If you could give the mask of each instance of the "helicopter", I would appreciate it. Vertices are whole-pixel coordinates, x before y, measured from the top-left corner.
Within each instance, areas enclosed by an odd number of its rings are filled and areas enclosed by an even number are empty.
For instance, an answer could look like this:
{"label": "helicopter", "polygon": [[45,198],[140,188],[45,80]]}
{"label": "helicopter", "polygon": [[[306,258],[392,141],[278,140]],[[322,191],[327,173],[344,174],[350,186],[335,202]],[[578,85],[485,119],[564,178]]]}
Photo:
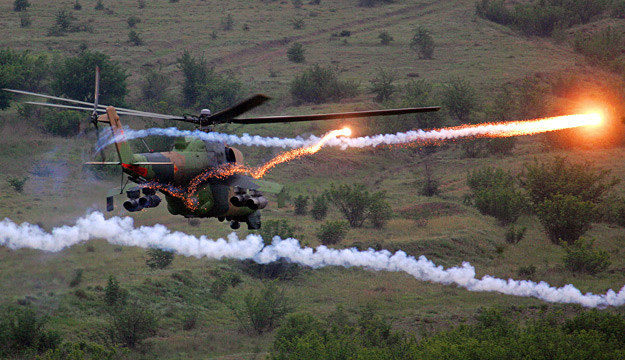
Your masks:
{"label": "helicopter", "polygon": [[[99,104],[99,69],[96,67],[94,103],[14,89],[2,89],[14,93],[45,98],[59,102],[65,102],[72,105],[28,101],[29,104],[77,110],[91,111],[90,122],[95,126],[98,142],[100,138],[99,124],[106,124],[110,129],[119,161],[90,161],[86,165],[120,166],[122,171],[122,184],[119,189],[110,192],[106,199],[106,211],[114,211],[114,195],[122,194],[130,181],[137,185],[126,190],[127,199],[123,203],[124,209],[131,213],[157,207],[162,202],[157,192],[163,193],[169,213],[190,218],[216,218],[220,221],[229,221],[231,229],[238,229],[244,221],[250,230],[261,229],[261,210],[269,204],[265,194],[279,194],[284,187],[279,184],[258,179],[235,172],[220,176],[210,176],[212,170],[245,165],[242,151],[226,144],[203,140],[197,137],[178,137],[169,152],[134,153],[126,140],[119,115],[124,115],[185,122],[193,124],[202,131],[210,132],[215,125],[228,123],[241,124],[288,123],[292,122],[357,118],[438,111],[440,107],[420,107],[304,115],[284,115],[240,118],[239,116],[261,105],[270,99],[267,95],[256,94],[226,109],[213,113],[208,109],[202,109],[198,116],[186,115],[178,116],[148,112]],[[123,182],[124,174],[128,175],[125,186]]]}

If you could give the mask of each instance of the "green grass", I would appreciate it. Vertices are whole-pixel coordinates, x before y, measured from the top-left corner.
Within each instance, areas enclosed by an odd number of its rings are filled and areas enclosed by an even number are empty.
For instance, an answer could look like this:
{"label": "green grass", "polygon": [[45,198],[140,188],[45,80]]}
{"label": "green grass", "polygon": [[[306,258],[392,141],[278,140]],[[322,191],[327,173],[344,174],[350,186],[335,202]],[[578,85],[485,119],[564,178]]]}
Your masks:
{"label": "green grass", "polygon": [[[547,39],[525,39],[509,29],[475,17],[473,0],[455,2],[398,0],[389,5],[370,8],[353,7],[354,1],[324,0],[317,7],[306,3],[298,11],[290,2],[238,0],[218,3],[198,0],[146,1],[146,8],[139,10],[135,0],[104,1],[110,12],[94,10],[95,1],[81,1],[84,10],[72,11],[80,22],[89,21],[95,32],[70,33],[62,37],[45,36],[58,9],[71,9],[75,1],[31,2],[32,27],[19,28],[19,15],[11,11],[12,1],[0,0],[1,46],[65,56],[75,54],[81,43],[111,56],[129,72],[130,103],[139,104],[139,85],[146,69],[160,67],[172,77],[171,91],[179,92],[181,76],[175,61],[187,48],[196,56],[204,55],[218,71],[230,71],[245,83],[246,93],[265,92],[275,99],[258,110],[255,114],[303,114],[380,108],[366,90],[378,67],[396,70],[400,84],[408,81],[411,73],[437,84],[459,75],[471,81],[485,102],[490,102],[493,88],[538,72],[589,72],[603,78],[608,75],[590,67],[566,43],[556,44]],[[351,229],[339,247],[377,247],[405,251],[413,256],[425,255],[440,265],[457,266],[468,260],[475,266],[478,277],[488,274],[503,278],[517,278],[518,267],[536,265],[534,281],[544,280],[556,287],[571,283],[584,292],[602,293],[623,287],[623,228],[597,223],[587,235],[597,238],[595,245],[610,252],[612,264],[607,272],[594,276],[572,274],[561,267],[562,249],[549,242],[535,216],[522,216],[518,223],[529,228],[523,240],[515,246],[505,243],[505,228],[461,202],[467,193],[466,172],[481,166],[500,166],[518,173],[526,162],[563,155],[575,161],[589,160],[620,178],[625,178],[624,148],[555,150],[544,147],[540,136],[520,139],[512,157],[463,158],[459,145],[453,143],[433,155],[434,173],[441,186],[440,197],[429,198],[418,195],[418,182],[423,179],[422,159],[412,148],[324,149],[315,155],[280,165],[270,171],[265,179],[283,183],[292,196],[322,193],[332,183],[365,182],[372,190],[386,190],[394,214],[384,229]],[[101,294],[109,275],[113,275],[136,297],[150,304],[160,316],[160,329],[133,358],[221,358],[226,359],[263,357],[271,344],[273,333],[257,337],[241,332],[227,303],[238,301],[248,288],[259,287],[259,280],[243,275],[235,261],[217,261],[177,256],[169,269],[154,271],[145,266],[145,250],[128,247],[120,248],[99,240],[69,248],[56,254],[0,248],[0,303],[14,303],[25,298],[50,317],[50,326],[60,331],[66,339],[104,341],[108,316],[101,311]],[[72,222],[90,210],[103,210],[107,190],[118,185],[119,179],[97,180],[85,175],[81,163],[92,159],[89,151],[94,135],[67,139],[44,135],[38,128],[38,119],[19,119],[15,107],[0,114],[0,217],[40,224],[47,229]],[[282,282],[296,310],[328,315],[340,304],[351,314],[370,302],[397,327],[418,335],[472,321],[475,311],[484,306],[517,306],[529,315],[543,307],[560,307],[568,313],[580,312],[579,306],[548,305],[540,300],[477,292],[419,281],[403,273],[375,272],[359,268],[304,269],[296,279]],[[297,73],[314,63],[336,67],[342,79],[359,81],[361,94],[339,103],[295,106],[288,93],[288,84]],[[215,238],[230,234],[229,226],[214,219],[202,219],[199,226],[191,226],[186,219],[170,216],[164,206],[132,215],[136,226],[160,223],[173,230]],[[337,127],[343,122],[219,127],[218,131],[280,136],[320,134]],[[279,210],[273,200],[263,212],[264,219],[288,219],[295,227],[295,236],[308,246],[320,245],[315,234],[321,223],[308,216],[294,216],[292,204]],[[420,60],[407,46],[417,25],[430,29],[437,45],[433,60]],[[207,292],[216,268],[241,273],[244,283],[228,290],[221,302]],[[134,47],[127,43],[127,17],[134,15],[142,20],[136,27],[146,45]],[[251,164],[261,164],[281,150],[241,147]],[[304,64],[289,63],[285,52],[294,41],[304,44],[307,60]],[[21,195],[5,184],[7,177],[31,175]],[[187,311],[198,311],[198,327],[188,331],[182,330],[182,322]],[[42,176],[35,164],[42,160],[64,176]],[[82,284],[72,289],[68,285],[76,269],[84,269]],[[230,12],[235,22],[232,32],[220,29],[220,22]],[[395,40],[388,46],[379,45],[378,32],[386,30]],[[305,28],[293,31],[291,21],[294,17],[304,18]],[[192,276],[194,287],[177,280],[178,274]],[[126,125],[141,127],[144,121],[122,119]],[[346,29],[352,36],[342,39],[331,35]],[[340,219],[339,213],[332,208],[327,219]],[[349,122],[356,131],[364,132],[355,120]],[[88,298],[76,297],[76,290],[84,290]],[[614,192],[625,194],[621,184]],[[242,238],[248,230],[237,231]],[[241,29],[246,22],[251,31]],[[116,210],[113,215],[129,215]]]}

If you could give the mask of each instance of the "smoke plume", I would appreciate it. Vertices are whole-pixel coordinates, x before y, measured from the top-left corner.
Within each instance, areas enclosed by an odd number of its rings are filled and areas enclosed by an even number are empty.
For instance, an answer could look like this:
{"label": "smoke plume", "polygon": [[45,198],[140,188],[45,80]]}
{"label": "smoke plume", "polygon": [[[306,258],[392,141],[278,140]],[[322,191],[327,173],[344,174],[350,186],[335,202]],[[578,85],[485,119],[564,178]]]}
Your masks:
{"label": "smoke plume", "polygon": [[237,259],[251,259],[259,263],[268,263],[282,258],[294,263],[315,268],[328,266],[361,267],[376,271],[406,272],[416,279],[449,285],[455,284],[470,291],[485,291],[517,296],[532,297],[548,302],[561,303],[574,303],[589,307],[621,306],[625,304],[625,286],[617,293],[610,289],[604,294],[583,293],[572,285],[555,288],[544,282],[537,283],[526,280],[500,279],[487,275],[478,280],[474,267],[465,261],[462,266],[445,269],[422,256],[416,258],[401,251],[397,252],[349,249],[333,249],[322,246],[315,248],[302,247],[297,240],[274,237],[272,245],[263,247],[263,239],[258,235],[249,235],[244,239],[239,239],[236,233],[232,233],[225,239],[212,240],[204,236],[198,237],[179,232],[173,232],[162,225],[135,227],[132,218],[113,217],[106,219],[102,213],[93,212],[77,220],[75,226],[64,226],[55,228],[49,233],[30,223],[16,224],[7,218],[0,223],[0,245],[13,249],[28,248],[54,252],[93,239],[106,239],[110,244],[148,248],[154,247],[172,250],[181,255],[212,259],[232,258]]}

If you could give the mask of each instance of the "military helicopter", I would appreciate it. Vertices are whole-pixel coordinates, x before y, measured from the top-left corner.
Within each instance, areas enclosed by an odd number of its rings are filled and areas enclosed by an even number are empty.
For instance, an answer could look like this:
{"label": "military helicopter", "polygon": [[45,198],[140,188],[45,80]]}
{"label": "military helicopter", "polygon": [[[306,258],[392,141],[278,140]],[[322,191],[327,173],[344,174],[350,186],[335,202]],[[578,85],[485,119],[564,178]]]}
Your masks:
{"label": "military helicopter", "polygon": [[[76,105],[38,102],[25,102],[30,104],[70,109],[91,111],[90,121],[95,127],[99,141],[99,122],[109,125],[119,161],[111,162],[88,162],[87,165],[101,165],[122,166],[122,185],[115,192],[120,195],[124,193],[123,174],[127,174],[128,180],[138,185],[126,190],[127,199],[122,205],[129,213],[156,207],[162,202],[156,191],[164,195],[169,213],[190,218],[201,218],[216,217],[221,221],[228,220],[232,229],[239,229],[241,221],[247,223],[249,229],[259,229],[261,225],[260,212],[268,203],[265,193],[280,193],[282,185],[257,179],[237,173],[217,177],[203,176],[214,169],[244,164],[242,152],[233,147],[221,143],[206,141],[196,137],[182,137],[176,139],[170,152],[133,153],[125,137],[119,115],[125,115],[179,121],[195,124],[201,131],[211,131],[214,125],[227,123],[242,124],[284,123],[304,121],[329,120],[405,114],[438,111],[440,107],[422,107],[305,115],[288,115],[238,118],[243,114],[271,99],[264,94],[257,94],[230,107],[213,114],[207,109],[203,109],[198,116],[176,116],[108,106],[99,104],[99,69],[96,69],[95,91],[93,103],[19,90],[3,89],[11,92],[45,98]],[[107,200],[107,211],[114,211],[113,195],[109,193]]]}

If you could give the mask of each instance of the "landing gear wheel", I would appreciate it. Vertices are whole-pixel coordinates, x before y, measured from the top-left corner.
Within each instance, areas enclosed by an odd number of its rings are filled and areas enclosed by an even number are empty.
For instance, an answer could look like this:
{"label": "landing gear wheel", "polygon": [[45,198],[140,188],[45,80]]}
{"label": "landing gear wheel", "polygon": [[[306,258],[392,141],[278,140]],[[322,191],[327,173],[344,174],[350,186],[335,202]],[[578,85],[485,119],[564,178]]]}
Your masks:
{"label": "landing gear wheel", "polygon": [[240,225],[239,221],[232,220],[234,221],[231,221],[230,225],[231,229],[236,230],[240,228]]}

